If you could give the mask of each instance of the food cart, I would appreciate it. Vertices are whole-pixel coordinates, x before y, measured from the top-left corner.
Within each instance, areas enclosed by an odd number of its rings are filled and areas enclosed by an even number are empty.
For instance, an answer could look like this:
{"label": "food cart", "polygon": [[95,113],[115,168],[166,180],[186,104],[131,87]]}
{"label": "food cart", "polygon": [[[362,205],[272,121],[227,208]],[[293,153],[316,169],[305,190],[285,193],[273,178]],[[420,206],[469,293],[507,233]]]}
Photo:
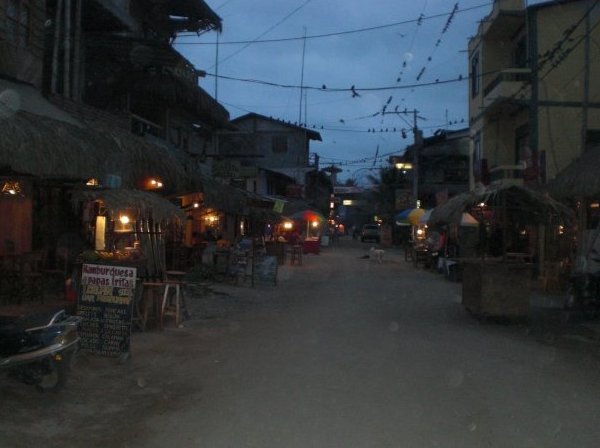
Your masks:
{"label": "food cart", "polygon": [[470,212],[479,222],[479,241],[476,256],[458,257],[452,261],[462,272],[462,302],[466,309],[479,316],[490,316],[514,318],[527,316],[529,312],[531,291],[537,286],[537,277],[543,274],[545,254],[544,233],[546,228],[558,228],[571,222],[573,213],[570,209],[546,195],[536,192],[525,187],[512,186],[506,187],[488,188],[482,191],[464,193],[435,208],[431,215],[429,222],[433,224],[459,224],[465,212]]}

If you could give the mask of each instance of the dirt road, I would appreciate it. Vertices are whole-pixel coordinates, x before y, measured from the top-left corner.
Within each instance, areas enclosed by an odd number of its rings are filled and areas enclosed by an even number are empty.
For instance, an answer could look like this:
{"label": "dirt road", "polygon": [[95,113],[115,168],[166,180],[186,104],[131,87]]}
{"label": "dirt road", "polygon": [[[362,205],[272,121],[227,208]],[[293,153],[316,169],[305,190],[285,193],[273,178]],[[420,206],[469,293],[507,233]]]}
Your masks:
{"label": "dirt road", "polygon": [[133,334],[131,361],[121,365],[109,360],[84,355],[66,390],[57,395],[41,395],[28,387],[4,381],[0,383],[0,446],[5,447],[230,447],[341,447],[595,447],[600,436],[600,364],[596,345],[545,343],[528,334],[525,327],[481,323],[469,316],[460,305],[460,285],[406,263],[399,252],[387,251],[382,264],[363,258],[370,245],[347,240],[317,255],[306,255],[302,266],[283,266],[279,273],[279,285],[254,288],[220,285],[211,296],[191,298],[192,319],[182,328]]}

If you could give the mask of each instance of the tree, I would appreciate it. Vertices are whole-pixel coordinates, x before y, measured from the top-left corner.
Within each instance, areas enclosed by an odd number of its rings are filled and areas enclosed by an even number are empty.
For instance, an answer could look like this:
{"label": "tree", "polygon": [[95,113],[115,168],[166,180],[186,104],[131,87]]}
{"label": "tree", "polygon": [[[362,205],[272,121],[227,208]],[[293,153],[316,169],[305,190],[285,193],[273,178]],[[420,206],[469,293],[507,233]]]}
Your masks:
{"label": "tree", "polygon": [[394,221],[394,216],[396,212],[395,201],[396,203],[396,189],[407,184],[406,174],[394,167],[384,167],[379,170],[379,176],[369,175],[368,178],[373,185],[372,198],[376,206],[377,213],[384,223],[392,224]]}

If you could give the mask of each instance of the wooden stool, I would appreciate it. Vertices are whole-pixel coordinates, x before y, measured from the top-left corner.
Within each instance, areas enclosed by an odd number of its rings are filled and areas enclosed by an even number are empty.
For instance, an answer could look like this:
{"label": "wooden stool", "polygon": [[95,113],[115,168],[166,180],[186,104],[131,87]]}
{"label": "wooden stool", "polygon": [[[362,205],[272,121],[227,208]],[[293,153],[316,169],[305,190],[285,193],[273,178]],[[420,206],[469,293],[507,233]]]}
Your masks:
{"label": "wooden stool", "polygon": [[296,262],[300,265],[302,265],[302,253],[303,249],[301,245],[293,245],[292,248],[290,262],[291,266],[292,265]]}
{"label": "wooden stool", "polygon": [[168,280],[164,282],[165,287],[162,302],[160,318],[160,329],[164,329],[164,316],[175,316],[175,325],[177,328],[182,320],[182,312],[185,307],[183,293],[183,287],[187,282],[171,280]]}
{"label": "wooden stool", "polygon": [[161,298],[158,294],[158,289],[162,294],[165,284],[162,282],[149,282],[143,281],[142,286],[143,290],[141,299],[136,308],[136,312],[137,316],[136,320],[141,330],[145,332],[150,315],[150,311],[152,310],[158,326],[161,326],[162,320],[162,305]]}

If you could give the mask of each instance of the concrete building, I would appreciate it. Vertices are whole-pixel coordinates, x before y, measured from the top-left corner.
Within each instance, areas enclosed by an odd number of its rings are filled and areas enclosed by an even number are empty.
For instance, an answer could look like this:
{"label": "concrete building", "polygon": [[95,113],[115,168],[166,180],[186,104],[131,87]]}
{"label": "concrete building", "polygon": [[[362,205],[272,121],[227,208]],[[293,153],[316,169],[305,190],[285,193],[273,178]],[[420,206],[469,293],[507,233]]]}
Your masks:
{"label": "concrete building", "polygon": [[550,180],[600,138],[600,85],[595,81],[600,73],[600,47],[594,43],[600,39],[600,31],[597,27],[600,11],[600,6],[593,0],[554,1],[529,6],[522,0],[495,0],[490,14],[481,21],[476,35],[469,42],[469,106],[470,134],[472,141],[472,179],[475,183],[507,185],[540,185]]}

